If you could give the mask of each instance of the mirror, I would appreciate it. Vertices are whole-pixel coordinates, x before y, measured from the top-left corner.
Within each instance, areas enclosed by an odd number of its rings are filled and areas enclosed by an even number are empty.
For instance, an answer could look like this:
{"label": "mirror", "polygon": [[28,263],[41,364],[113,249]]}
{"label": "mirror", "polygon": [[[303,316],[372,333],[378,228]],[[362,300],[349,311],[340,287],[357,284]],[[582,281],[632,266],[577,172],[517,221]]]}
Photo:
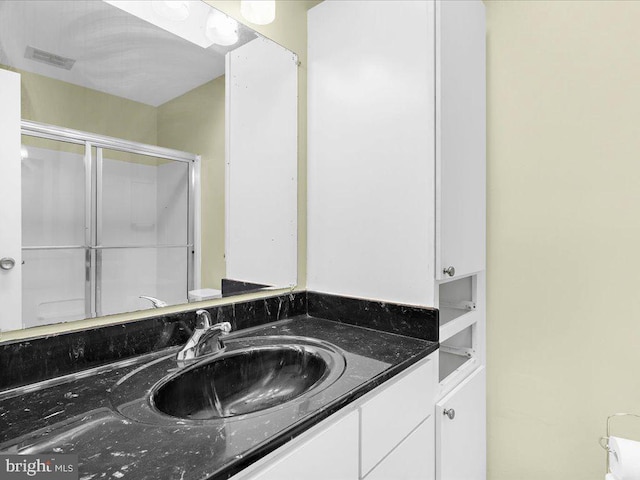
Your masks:
{"label": "mirror", "polygon": [[216,298],[261,289],[296,285],[297,268],[297,56],[202,1],[0,0],[0,75],[6,70],[20,74],[21,118],[21,174],[8,181],[19,190],[21,221],[5,227],[21,239],[21,257],[8,275],[21,275],[21,300],[1,310],[0,330],[10,330]]}

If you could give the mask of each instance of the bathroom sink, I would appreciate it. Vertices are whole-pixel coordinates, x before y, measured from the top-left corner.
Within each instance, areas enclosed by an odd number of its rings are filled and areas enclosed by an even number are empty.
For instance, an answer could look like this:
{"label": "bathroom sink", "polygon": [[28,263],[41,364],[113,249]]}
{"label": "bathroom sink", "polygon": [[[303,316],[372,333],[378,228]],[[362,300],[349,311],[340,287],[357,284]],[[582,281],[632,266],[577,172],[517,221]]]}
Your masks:
{"label": "bathroom sink", "polygon": [[123,377],[110,389],[109,398],[114,410],[129,419],[150,425],[177,425],[237,421],[284,410],[298,411],[337,381],[345,371],[346,361],[343,351],[330,343],[309,337],[288,335],[238,336],[232,334],[225,338],[226,351],[208,356],[186,367],[181,367],[174,354],[156,359],[141,366]]}
{"label": "bathroom sink", "polygon": [[307,343],[294,343],[248,347],[221,354],[210,360],[186,369],[158,384],[152,391],[150,399],[152,407],[164,414],[184,419],[205,420],[231,417],[259,412],[273,408],[310,393],[335,380],[342,372],[344,366],[340,367],[340,354],[330,349]]}

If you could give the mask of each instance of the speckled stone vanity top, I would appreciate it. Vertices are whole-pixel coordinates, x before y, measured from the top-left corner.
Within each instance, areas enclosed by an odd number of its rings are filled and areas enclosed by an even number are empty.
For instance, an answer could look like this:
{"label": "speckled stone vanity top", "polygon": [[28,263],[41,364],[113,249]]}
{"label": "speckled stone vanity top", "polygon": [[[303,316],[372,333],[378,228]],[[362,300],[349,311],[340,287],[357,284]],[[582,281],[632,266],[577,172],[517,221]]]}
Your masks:
{"label": "speckled stone vanity top", "polygon": [[[136,413],[147,405],[149,386],[176,369],[175,355],[178,347],[171,346],[61,377],[0,392],[0,453],[72,453],[78,455],[80,479],[119,478],[144,479],[224,479],[228,478],[437,349],[438,341],[413,337],[344,322],[340,315],[333,319],[316,318],[309,312],[240,330],[230,336],[228,342],[242,342],[244,338],[283,335],[313,338],[334,345],[346,359],[346,367],[340,378],[322,391],[286,403],[263,414],[195,421],[165,416],[161,422],[149,421]],[[434,315],[427,311],[427,320],[437,322],[437,310]],[[341,312],[334,302],[330,310]],[[121,412],[133,411],[133,416]],[[124,388],[128,397],[121,394]]]}

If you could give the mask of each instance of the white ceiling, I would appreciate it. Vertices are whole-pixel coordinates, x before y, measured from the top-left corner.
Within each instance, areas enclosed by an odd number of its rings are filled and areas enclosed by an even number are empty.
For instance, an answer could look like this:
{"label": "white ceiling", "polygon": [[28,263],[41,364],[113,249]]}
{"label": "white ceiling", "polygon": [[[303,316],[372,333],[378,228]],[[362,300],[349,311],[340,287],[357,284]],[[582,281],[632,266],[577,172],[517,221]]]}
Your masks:
{"label": "white ceiling", "polygon": [[[232,47],[221,47],[214,45],[205,49],[129,14],[100,0],[0,0],[0,63],[16,68],[154,106],[158,106],[195,88],[223,74],[225,67],[224,53],[257,37],[253,31],[241,24],[240,41]],[[24,57],[27,46],[77,60],[70,71]]]}

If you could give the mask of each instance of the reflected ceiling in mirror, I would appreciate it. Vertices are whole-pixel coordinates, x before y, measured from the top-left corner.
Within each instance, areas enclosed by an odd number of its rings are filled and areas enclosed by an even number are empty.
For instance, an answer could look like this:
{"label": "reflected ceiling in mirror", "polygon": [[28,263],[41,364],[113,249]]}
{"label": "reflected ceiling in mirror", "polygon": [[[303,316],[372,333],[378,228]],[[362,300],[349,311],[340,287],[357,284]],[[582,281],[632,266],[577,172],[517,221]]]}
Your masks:
{"label": "reflected ceiling in mirror", "polygon": [[256,38],[257,34],[247,27],[236,22],[237,41],[229,46],[220,46],[207,37],[209,18],[229,18],[201,1],[184,2],[189,6],[189,16],[183,20],[162,22],[163,16],[153,6],[166,2],[148,1],[101,1],[57,0],[29,1],[0,1],[0,43],[2,47],[0,63],[25,71],[157,107],[224,74],[226,53]]}

